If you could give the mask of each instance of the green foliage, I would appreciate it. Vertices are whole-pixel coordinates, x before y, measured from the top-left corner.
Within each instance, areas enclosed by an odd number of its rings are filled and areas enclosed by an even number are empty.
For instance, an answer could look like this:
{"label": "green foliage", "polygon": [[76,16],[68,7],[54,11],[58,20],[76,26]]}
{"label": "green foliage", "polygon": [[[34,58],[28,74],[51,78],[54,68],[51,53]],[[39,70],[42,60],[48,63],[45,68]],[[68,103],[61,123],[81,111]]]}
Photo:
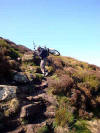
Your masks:
{"label": "green foliage", "polygon": [[0,72],[1,80],[4,79],[8,79],[6,78],[11,79],[12,73],[12,69],[17,70],[19,70],[19,66],[18,63],[13,59],[17,59],[15,58],[19,57],[19,55],[18,51],[17,51],[13,48],[10,47],[12,46],[5,42],[7,41],[4,40],[0,40]]}
{"label": "green foliage", "polygon": [[37,65],[32,61],[33,60],[29,61],[31,60],[27,60],[23,62],[23,65],[28,66],[26,65],[35,66]]}
{"label": "green foliage", "polygon": [[82,74],[81,72],[81,75],[82,81],[89,84],[91,88],[94,88],[95,89],[99,87],[100,85],[100,81],[97,79],[96,74],[92,74],[92,73],[91,73],[86,72]]}
{"label": "green foliage", "polygon": [[34,69],[34,73],[41,73],[41,71],[40,66],[34,66],[33,69]]}
{"label": "green foliage", "polygon": [[13,99],[12,100],[8,102],[7,107],[8,108],[4,111],[4,115],[7,117],[9,117],[16,114],[18,112],[19,108],[19,103],[18,99],[15,98]]}
{"label": "green foliage", "polygon": [[35,65],[38,66],[40,65],[40,60],[39,56],[33,55],[33,60]]}
{"label": "green foliage", "polygon": [[44,126],[40,128],[37,133],[49,133],[49,130],[47,126]]}
{"label": "green foliage", "polygon": [[5,42],[7,41],[1,40],[0,41],[0,47],[2,48],[7,47],[5,48],[9,48],[9,45]]}
{"label": "green foliage", "polygon": [[46,66],[46,68],[50,74],[54,72],[54,68],[51,66]]}
{"label": "green foliage", "polygon": [[85,120],[78,120],[74,125],[74,127],[72,127],[76,130],[75,131],[74,133],[91,133],[89,129],[86,127],[88,126]]}
{"label": "green foliage", "polygon": [[73,123],[74,120],[74,116],[71,110],[71,107],[69,101],[67,97],[63,96],[64,97],[59,97],[58,99],[59,103],[59,107],[57,109],[55,118],[55,122],[56,122],[58,126],[62,126],[63,127],[72,123]]}
{"label": "green foliage", "polygon": [[95,88],[93,89],[98,90],[100,87],[100,81],[96,80],[89,80],[88,82],[91,88]]}
{"label": "green foliage", "polygon": [[94,74],[90,74],[87,72],[88,73],[83,73],[83,82],[94,80],[96,80],[96,75]]}
{"label": "green foliage", "polygon": [[42,79],[44,76],[42,74],[36,73],[36,77],[37,79],[42,80]]}
{"label": "green foliage", "polygon": [[88,69],[89,68],[88,64],[84,62],[80,62],[79,65],[80,67],[84,69]]}
{"label": "green foliage", "polygon": [[54,120],[53,124],[53,128],[56,128],[57,126],[57,124]]}
{"label": "green foliage", "polygon": [[[55,70],[53,74],[50,78],[50,80],[49,87],[53,95],[60,96],[60,99],[64,99],[61,97],[65,96],[69,98],[73,107],[73,112],[75,113],[75,117],[81,117],[91,119],[93,116],[93,110],[97,110],[100,103],[100,98],[98,98],[98,97],[100,93],[100,76],[99,74],[100,68],[94,65],[89,65],[88,63],[82,62],[79,61],[72,58],[66,57],[50,57],[51,64],[50,64]],[[62,121],[68,121],[65,119],[66,117],[63,118],[61,114],[64,116],[66,116],[66,109],[62,107],[60,107],[59,109],[58,107],[58,112],[56,113],[56,117],[59,125],[65,125],[60,123],[62,118]],[[61,115],[61,120],[60,117],[59,117]],[[60,105],[61,105],[61,103],[59,103]],[[63,104],[62,102],[62,106]]]}
{"label": "green foliage", "polygon": [[20,57],[20,53],[18,52],[19,51],[13,48],[9,45],[7,44],[5,40],[0,40],[0,46],[1,50],[5,55],[9,56],[13,59],[18,59],[16,58]]}
{"label": "green foliage", "polygon": [[27,120],[24,118],[20,118],[20,122],[23,126],[24,125],[28,124],[28,120]]}
{"label": "green foliage", "polygon": [[100,81],[97,79],[95,74],[90,74],[92,75],[88,74],[86,75],[84,75],[83,80],[83,82],[87,82],[90,86],[91,88],[98,89],[100,86]]}
{"label": "green foliage", "polygon": [[39,82],[41,82],[44,76],[42,74],[36,73],[32,76],[34,77],[34,81]]}
{"label": "green foliage", "polygon": [[19,52],[14,49],[15,48],[10,48],[9,51],[9,56],[13,59],[17,59],[19,56],[20,58],[20,56]]}
{"label": "green foliage", "polygon": [[58,125],[63,127],[67,125],[68,124],[72,123],[74,119],[74,118],[71,112],[69,111],[65,108],[61,108],[56,111],[56,116],[55,120],[57,124]]}
{"label": "green foliage", "polygon": [[87,71],[77,71],[77,72],[73,74],[72,78],[73,78],[75,82],[76,79],[77,83],[79,82],[88,83],[90,86],[90,88],[98,89],[100,86],[100,80],[96,78],[98,77],[96,76],[95,72],[94,74]]}

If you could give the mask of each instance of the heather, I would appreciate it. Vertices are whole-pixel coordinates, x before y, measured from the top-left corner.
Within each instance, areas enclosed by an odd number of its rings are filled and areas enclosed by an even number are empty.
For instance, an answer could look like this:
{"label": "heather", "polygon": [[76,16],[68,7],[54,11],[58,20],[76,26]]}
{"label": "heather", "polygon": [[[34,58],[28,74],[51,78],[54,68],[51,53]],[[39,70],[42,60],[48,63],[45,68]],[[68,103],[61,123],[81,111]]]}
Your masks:
{"label": "heather", "polygon": [[[6,132],[12,131],[12,133],[17,132],[23,132],[25,133],[30,131],[30,128],[33,133],[37,132],[40,133],[50,132],[59,133],[59,132],[64,133],[66,132],[71,133],[89,133],[92,131],[90,125],[93,126],[93,121],[98,122],[96,126],[97,126],[99,130],[100,108],[99,110],[100,102],[100,68],[94,65],[83,62],[70,57],[58,56],[54,56],[50,54],[47,61],[46,68],[48,70],[49,74],[45,79],[41,72],[40,65],[40,61],[39,57],[34,55],[34,51],[30,50],[22,45],[17,45],[11,41],[6,39],[1,38],[0,41],[0,90],[2,93],[6,92],[4,96],[0,95],[1,100],[0,103],[0,130]],[[4,127],[8,127],[7,129]]]}

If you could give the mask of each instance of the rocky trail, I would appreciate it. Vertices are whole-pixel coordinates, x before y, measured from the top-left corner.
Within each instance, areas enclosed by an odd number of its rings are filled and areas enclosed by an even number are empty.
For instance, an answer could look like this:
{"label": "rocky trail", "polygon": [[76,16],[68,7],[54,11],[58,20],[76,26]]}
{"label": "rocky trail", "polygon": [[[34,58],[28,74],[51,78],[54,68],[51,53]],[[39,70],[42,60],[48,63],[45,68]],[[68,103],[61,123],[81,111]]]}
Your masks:
{"label": "rocky trail", "polygon": [[[90,131],[94,133],[99,133],[100,127],[100,71],[100,67],[95,66],[95,65],[80,61],[70,57],[60,56],[54,56],[50,54],[47,61],[46,68],[49,74],[45,79],[41,73],[40,64],[40,58],[33,53],[35,52],[21,45],[17,45],[13,42],[7,39],[0,37],[0,133],[42,133],[46,132],[55,133],[66,133],[73,132],[77,133],[80,132],[84,132],[90,133]],[[70,125],[72,125],[72,129],[70,129]]]}
{"label": "rocky trail", "polygon": [[[2,131],[5,133],[37,133],[37,130],[43,126],[47,125],[50,126],[52,125],[53,120],[55,116],[55,110],[57,105],[57,101],[56,100],[52,94],[48,93],[48,78],[42,80],[41,84],[38,84],[33,87],[33,90],[31,89],[31,91],[27,90],[26,88],[30,86],[24,85],[18,86],[19,89],[20,87],[20,91],[18,92],[17,93],[18,96],[17,96],[20,102],[20,113],[16,115],[18,116],[11,117],[11,120],[8,122],[7,120],[6,126],[7,128],[4,130]],[[32,89],[33,84],[32,84],[30,85]]]}

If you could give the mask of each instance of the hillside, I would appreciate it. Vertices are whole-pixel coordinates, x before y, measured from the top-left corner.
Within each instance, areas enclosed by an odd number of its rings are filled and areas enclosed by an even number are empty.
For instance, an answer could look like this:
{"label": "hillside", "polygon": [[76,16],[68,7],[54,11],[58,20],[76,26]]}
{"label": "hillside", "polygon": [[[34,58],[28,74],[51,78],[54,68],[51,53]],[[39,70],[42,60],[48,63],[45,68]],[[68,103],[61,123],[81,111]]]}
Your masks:
{"label": "hillside", "polygon": [[5,39],[1,37],[0,36],[0,41],[1,43],[4,42],[8,44],[10,48],[11,46],[13,48],[17,51],[18,51],[23,54],[27,52],[32,52],[32,50],[22,45],[17,45],[13,42],[7,39]]}
{"label": "hillside", "polygon": [[100,129],[99,125],[100,125],[100,94],[100,68],[94,65],[91,65],[87,63],[79,61],[70,57],[57,56],[49,55],[47,62],[47,66],[46,67],[49,73],[48,77],[44,78],[41,72],[39,64],[40,64],[40,60],[38,56],[34,56],[34,52],[31,50],[21,45],[17,45],[13,42],[9,40],[0,37],[0,133],[92,133],[98,133]]}

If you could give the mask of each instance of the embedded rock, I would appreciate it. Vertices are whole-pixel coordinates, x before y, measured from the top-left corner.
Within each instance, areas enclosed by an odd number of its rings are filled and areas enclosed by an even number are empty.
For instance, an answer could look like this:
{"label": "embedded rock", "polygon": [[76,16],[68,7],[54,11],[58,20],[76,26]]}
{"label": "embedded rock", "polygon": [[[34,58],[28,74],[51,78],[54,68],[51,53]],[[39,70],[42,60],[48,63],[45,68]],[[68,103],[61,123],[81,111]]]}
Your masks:
{"label": "embedded rock", "polygon": [[14,81],[18,83],[28,83],[29,81],[28,77],[27,76],[27,75],[22,72],[19,72],[15,74],[14,77]]}
{"label": "embedded rock", "polygon": [[11,99],[16,97],[16,90],[19,89],[15,86],[1,85],[0,86],[0,101],[7,100]]}

